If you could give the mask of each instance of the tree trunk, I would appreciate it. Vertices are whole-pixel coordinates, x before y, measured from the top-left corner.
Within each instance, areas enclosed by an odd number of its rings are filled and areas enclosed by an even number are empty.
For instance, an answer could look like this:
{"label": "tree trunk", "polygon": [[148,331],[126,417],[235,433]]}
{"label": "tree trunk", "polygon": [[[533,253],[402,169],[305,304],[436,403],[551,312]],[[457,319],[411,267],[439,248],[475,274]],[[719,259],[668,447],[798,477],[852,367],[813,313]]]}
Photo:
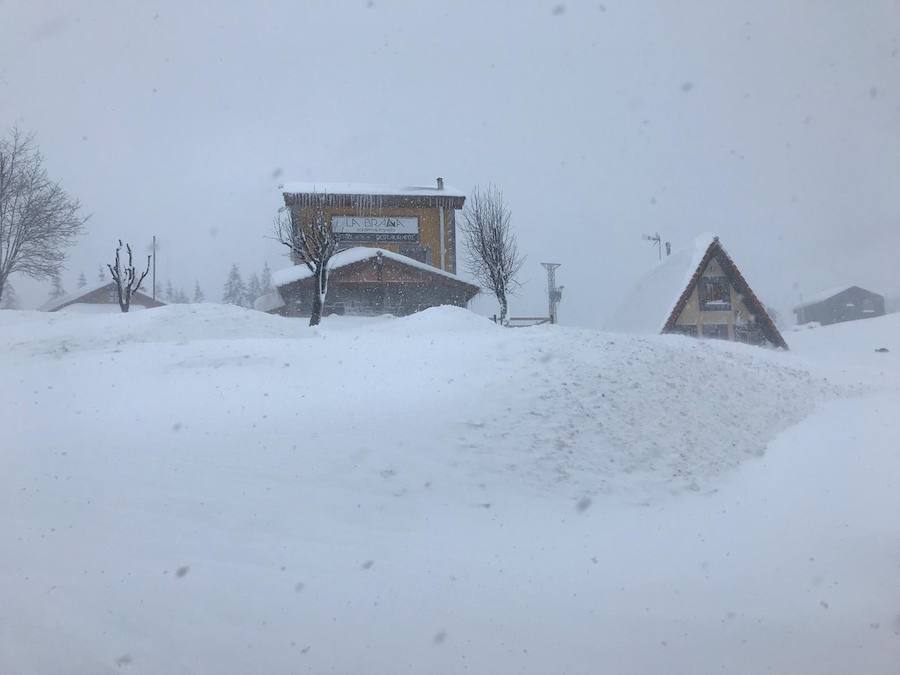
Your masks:
{"label": "tree trunk", "polygon": [[499,291],[498,295],[498,299],[500,304],[500,324],[505,325],[507,317],[508,305],[505,293]]}
{"label": "tree trunk", "polygon": [[117,298],[120,309],[122,313],[126,313],[129,311],[130,299],[127,295],[125,291],[121,286],[120,281],[116,281]]}
{"label": "tree trunk", "polygon": [[312,309],[310,319],[309,326],[315,326],[319,325],[321,318],[322,308],[321,295],[317,292],[313,295]]}
{"label": "tree trunk", "polygon": [[323,309],[325,294],[323,288],[325,281],[325,270],[322,266],[318,266],[315,275],[315,290],[309,324],[311,326],[319,325]]}

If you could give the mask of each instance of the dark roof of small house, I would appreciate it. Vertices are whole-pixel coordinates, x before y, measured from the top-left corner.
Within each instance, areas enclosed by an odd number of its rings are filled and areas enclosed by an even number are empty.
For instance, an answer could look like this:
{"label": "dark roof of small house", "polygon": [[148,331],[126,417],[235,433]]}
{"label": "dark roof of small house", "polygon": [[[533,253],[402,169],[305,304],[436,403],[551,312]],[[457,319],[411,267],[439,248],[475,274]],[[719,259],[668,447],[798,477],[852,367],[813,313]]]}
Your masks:
{"label": "dark roof of small house", "polygon": [[802,302],[794,306],[792,310],[796,311],[823,302],[849,290],[853,289],[857,289],[871,295],[881,297],[880,295],[871,291],[855,285],[845,285],[831,288],[818,292],[807,298]]}
{"label": "dark roof of small house", "polygon": [[[115,288],[115,281],[103,281],[88,285],[75,291],[57,298],[52,298],[39,307],[38,310],[49,312],[57,311],[69,305],[75,304],[81,299],[99,290],[109,287],[112,292]],[[166,304],[158,300],[153,300],[151,297],[140,291],[135,291],[132,295],[132,299],[140,300],[142,304],[149,304],[153,306],[162,306]]]}
{"label": "dark roof of small house", "polygon": [[461,209],[465,201],[465,193],[449,186],[398,186],[358,183],[322,182],[286,182],[278,187],[287,206],[323,206],[359,208],[363,210],[396,207],[440,207]]}

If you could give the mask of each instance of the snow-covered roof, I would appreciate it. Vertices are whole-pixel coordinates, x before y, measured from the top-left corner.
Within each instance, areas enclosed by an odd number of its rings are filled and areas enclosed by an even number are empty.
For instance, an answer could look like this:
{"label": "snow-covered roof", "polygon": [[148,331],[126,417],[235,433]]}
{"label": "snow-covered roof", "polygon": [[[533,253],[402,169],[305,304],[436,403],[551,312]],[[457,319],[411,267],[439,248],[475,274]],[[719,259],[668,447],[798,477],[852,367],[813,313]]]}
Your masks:
{"label": "snow-covered roof", "polygon": [[421,196],[466,197],[464,192],[446,185],[440,190],[436,185],[426,186],[401,186],[378,184],[340,182],[300,182],[288,181],[279,186],[279,190],[283,193],[294,194],[326,194],[359,195]]}
{"label": "snow-covered roof", "polygon": [[[87,285],[72,292],[57,298],[52,298],[38,308],[39,311],[53,312],[64,306],[72,303],[89,294],[109,286],[112,290],[115,286],[115,281],[106,280]],[[152,300],[149,296],[142,292],[136,292],[132,294],[132,298],[141,298],[147,300]]]}
{"label": "snow-covered roof", "polygon": [[793,309],[797,310],[823,301],[833,297],[845,291],[855,287],[854,285],[845,285],[828,289],[815,293],[807,298],[801,303],[795,306]]}
{"label": "snow-covered roof", "polygon": [[702,234],[697,237],[691,246],[677,250],[653,267],[634,287],[614,313],[610,315],[604,323],[605,329],[626,332],[658,334],[662,331],[673,309],[702,261],[705,254],[715,237],[711,234]]}
{"label": "snow-covered roof", "polygon": [[[465,283],[470,283],[453,274],[403,255],[379,248],[360,246],[346,249],[335,254],[329,262],[329,269],[335,269],[375,257],[380,254],[385,258],[397,261],[405,265],[419,269]],[[279,287],[311,277],[312,273],[304,263],[272,272],[272,281],[274,286]]]}

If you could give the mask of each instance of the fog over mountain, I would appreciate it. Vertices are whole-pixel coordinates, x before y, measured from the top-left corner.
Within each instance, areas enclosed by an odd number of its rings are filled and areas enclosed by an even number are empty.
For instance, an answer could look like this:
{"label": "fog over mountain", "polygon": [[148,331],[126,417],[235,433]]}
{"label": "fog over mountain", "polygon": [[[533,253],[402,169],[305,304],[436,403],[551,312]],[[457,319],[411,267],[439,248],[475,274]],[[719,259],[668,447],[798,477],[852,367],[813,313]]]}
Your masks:
{"label": "fog over mountain", "polygon": [[[513,314],[540,312],[544,306],[544,259],[562,263],[557,279],[566,287],[560,315],[564,323],[595,326],[614,308],[623,290],[656,262],[656,250],[640,236],[657,231],[677,249],[705,230],[716,232],[761,297],[781,309],[824,287],[853,282],[890,295],[900,293],[897,265],[900,225],[900,1],[874,0],[864,3],[767,0],[760,2],[418,2],[382,0],[331,2],[132,2],[0,0],[0,131],[15,125],[35,134],[52,173],[93,214],[81,243],[72,250],[64,282],[71,291],[81,271],[92,281],[121,236],[143,250],[155,233],[160,239],[159,280],[191,291],[197,278],[209,299],[218,299],[230,265],[236,261],[244,273],[288,264],[271,235],[271,218],[281,202],[276,186],[285,179],[418,184],[443,176],[449,185],[469,191],[475,184],[497,183],[507,196],[526,262],[523,287],[512,303]],[[12,278],[20,297],[30,307],[45,300],[49,284]]]}

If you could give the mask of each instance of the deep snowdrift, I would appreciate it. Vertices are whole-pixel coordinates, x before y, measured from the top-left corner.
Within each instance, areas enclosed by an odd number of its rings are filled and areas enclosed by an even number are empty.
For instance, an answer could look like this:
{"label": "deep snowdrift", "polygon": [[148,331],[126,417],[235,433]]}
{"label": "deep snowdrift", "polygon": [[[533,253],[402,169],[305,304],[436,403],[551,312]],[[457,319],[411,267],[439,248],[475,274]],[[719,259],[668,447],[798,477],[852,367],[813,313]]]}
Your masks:
{"label": "deep snowdrift", "polygon": [[461,309],[441,308],[403,319],[328,319],[316,330],[296,321],[218,305],[187,305],[125,315],[93,316],[0,312],[0,371],[9,385],[0,389],[0,530],[5,534],[0,566],[0,672],[9,673],[567,672],[890,672],[900,656],[898,485],[896,352],[864,355],[889,358],[833,376],[842,354],[863,348],[847,337],[825,349],[825,332],[790,353],[670,336],[637,338],[553,327],[502,329]]}
{"label": "deep snowdrift", "polygon": [[136,314],[99,316],[31,315],[20,324],[6,317],[0,335],[15,363],[26,357],[42,376],[60,381],[51,398],[31,409],[37,429],[43,427],[49,414],[62,429],[75,421],[88,437],[120,425],[123,432],[134,423],[151,425],[150,435],[179,424],[178,445],[205,444],[221,430],[247,444],[278,451],[288,437],[300,452],[348,461],[357,446],[377,431],[393,448],[379,451],[393,464],[426,463],[433,467],[451,466],[477,477],[509,475],[512,482],[544,487],[563,482],[566,490],[595,493],[643,480],[677,489],[702,487],[706,479],[763,452],[769,440],[810,413],[815,403],[834,394],[834,388],[776,355],[752,348],[698,341],[675,336],[641,338],[551,327],[507,331],[466,310],[444,306],[397,320],[330,319],[313,330],[302,322],[222,305],[174,305]]}

